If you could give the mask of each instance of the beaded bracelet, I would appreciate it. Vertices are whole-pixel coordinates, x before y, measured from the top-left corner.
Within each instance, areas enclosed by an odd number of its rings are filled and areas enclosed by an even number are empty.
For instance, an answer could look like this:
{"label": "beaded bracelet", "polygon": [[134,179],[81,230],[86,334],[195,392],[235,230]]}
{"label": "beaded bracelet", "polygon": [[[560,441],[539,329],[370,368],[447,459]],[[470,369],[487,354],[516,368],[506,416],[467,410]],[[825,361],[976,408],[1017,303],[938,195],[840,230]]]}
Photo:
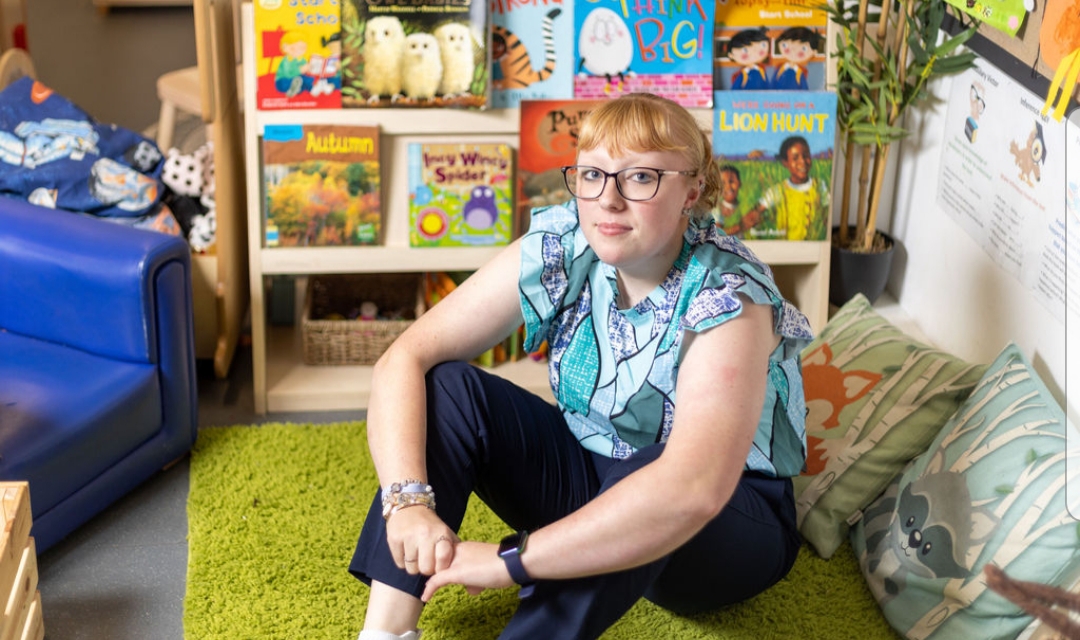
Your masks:
{"label": "beaded bracelet", "polygon": [[436,505],[434,492],[431,486],[417,479],[408,479],[393,483],[387,488],[382,491],[382,511],[384,519],[388,519],[391,515],[404,508],[412,506],[422,505],[434,510]]}

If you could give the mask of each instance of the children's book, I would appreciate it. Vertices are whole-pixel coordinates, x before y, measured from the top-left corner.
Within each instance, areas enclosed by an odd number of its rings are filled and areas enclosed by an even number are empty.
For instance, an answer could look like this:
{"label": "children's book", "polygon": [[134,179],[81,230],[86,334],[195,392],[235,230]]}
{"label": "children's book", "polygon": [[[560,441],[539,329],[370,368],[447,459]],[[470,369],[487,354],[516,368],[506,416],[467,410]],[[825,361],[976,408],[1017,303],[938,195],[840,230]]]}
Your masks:
{"label": "children's book", "polygon": [[541,0],[535,3],[525,3],[514,0],[492,0],[492,105],[497,108],[517,107],[522,99],[568,99],[573,97],[573,0]]}
{"label": "children's book", "polygon": [[415,142],[408,145],[409,229],[410,247],[482,246],[507,245],[512,235],[512,150],[509,145],[496,143],[427,143]]}
{"label": "children's book", "polygon": [[381,208],[379,142],[379,127],[371,125],[265,125],[263,135],[263,181],[266,217],[265,241],[266,247],[369,245],[378,243],[381,229]]}
{"label": "children's book", "polygon": [[836,94],[828,91],[741,90],[715,92],[713,152],[720,167],[722,201],[713,215],[727,234],[752,239],[825,240],[831,219],[830,196],[836,133]]}
{"label": "children's book", "polygon": [[341,108],[341,49],[340,12],[336,2],[322,2],[296,3],[279,0],[256,0],[254,4],[254,22],[256,37],[256,100],[259,109]]}
{"label": "children's book", "polygon": [[768,3],[757,0],[727,0],[717,3],[715,20],[714,69],[713,87],[717,90],[824,90],[826,81],[826,31],[828,18],[819,0],[790,0]]}
{"label": "children's book", "polygon": [[713,0],[686,0],[682,2],[626,2],[622,0],[574,0],[574,29],[576,40],[574,64],[574,98],[601,99],[633,92],[649,92],[669,98],[686,107],[710,107],[712,103],[712,84],[713,34],[716,4]]}
{"label": "children's book", "polygon": [[533,208],[564,202],[572,198],[566,189],[561,167],[576,164],[578,129],[585,116],[604,100],[553,100],[523,100],[520,104],[519,146],[517,180],[517,236],[527,231],[531,219],[530,212]]}
{"label": "children's book", "polygon": [[486,0],[341,0],[343,40],[343,106],[351,108],[382,107],[449,107],[486,109],[490,101],[490,15]]}

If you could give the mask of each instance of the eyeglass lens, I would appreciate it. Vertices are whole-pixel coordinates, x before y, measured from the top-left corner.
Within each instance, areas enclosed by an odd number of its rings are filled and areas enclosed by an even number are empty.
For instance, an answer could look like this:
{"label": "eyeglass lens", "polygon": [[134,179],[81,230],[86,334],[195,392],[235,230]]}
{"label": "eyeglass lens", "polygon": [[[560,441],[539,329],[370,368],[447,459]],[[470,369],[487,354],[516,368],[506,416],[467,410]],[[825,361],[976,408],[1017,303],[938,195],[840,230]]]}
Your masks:
{"label": "eyeglass lens", "polygon": [[650,200],[658,191],[661,175],[659,171],[651,168],[631,167],[611,174],[594,167],[584,166],[571,166],[564,172],[566,185],[573,196],[584,199],[595,199],[600,197],[609,177],[615,177],[616,186],[621,196],[627,200],[634,201]]}

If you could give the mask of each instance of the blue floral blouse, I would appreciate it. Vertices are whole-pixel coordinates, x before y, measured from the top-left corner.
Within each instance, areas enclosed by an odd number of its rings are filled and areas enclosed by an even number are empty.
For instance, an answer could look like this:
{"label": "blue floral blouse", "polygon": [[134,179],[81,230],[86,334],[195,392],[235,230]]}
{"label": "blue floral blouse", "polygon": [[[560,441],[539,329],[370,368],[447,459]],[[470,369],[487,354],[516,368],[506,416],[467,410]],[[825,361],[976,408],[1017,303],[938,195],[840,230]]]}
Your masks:
{"label": "blue floral blouse", "polygon": [[806,317],[780,295],[769,267],[754,256],[740,240],[725,235],[709,221],[692,222],[685,234],[683,249],[663,284],[631,309],[619,310],[615,268],[600,261],[587,243],[578,223],[576,201],[534,210],[531,227],[521,242],[522,262],[519,290],[526,330],[525,347],[532,352],[548,341],[550,386],[570,428],[586,449],[617,459],[625,458],[642,447],[668,439],[676,405],[676,384],[683,353],[681,347],[685,331],[702,332],[740,315],[743,302],[738,294],[773,308],[775,331],[782,340],[771,356],[765,404],[745,469],[785,478],[799,474],[805,459],[805,410],[799,352],[813,337]]}

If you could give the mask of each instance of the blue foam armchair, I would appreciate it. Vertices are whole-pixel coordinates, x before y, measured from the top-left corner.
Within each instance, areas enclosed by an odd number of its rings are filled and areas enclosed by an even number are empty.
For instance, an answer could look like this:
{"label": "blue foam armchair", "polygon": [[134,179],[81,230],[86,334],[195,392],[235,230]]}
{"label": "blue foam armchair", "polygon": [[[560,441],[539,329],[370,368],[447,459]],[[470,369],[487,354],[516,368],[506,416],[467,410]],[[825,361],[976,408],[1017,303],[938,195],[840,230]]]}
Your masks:
{"label": "blue foam armchair", "polygon": [[40,553],[189,450],[197,434],[197,397],[192,320],[190,251],[186,243],[173,236],[130,228],[77,214],[38,207],[19,200],[0,196],[0,480],[29,480],[34,536]]}

